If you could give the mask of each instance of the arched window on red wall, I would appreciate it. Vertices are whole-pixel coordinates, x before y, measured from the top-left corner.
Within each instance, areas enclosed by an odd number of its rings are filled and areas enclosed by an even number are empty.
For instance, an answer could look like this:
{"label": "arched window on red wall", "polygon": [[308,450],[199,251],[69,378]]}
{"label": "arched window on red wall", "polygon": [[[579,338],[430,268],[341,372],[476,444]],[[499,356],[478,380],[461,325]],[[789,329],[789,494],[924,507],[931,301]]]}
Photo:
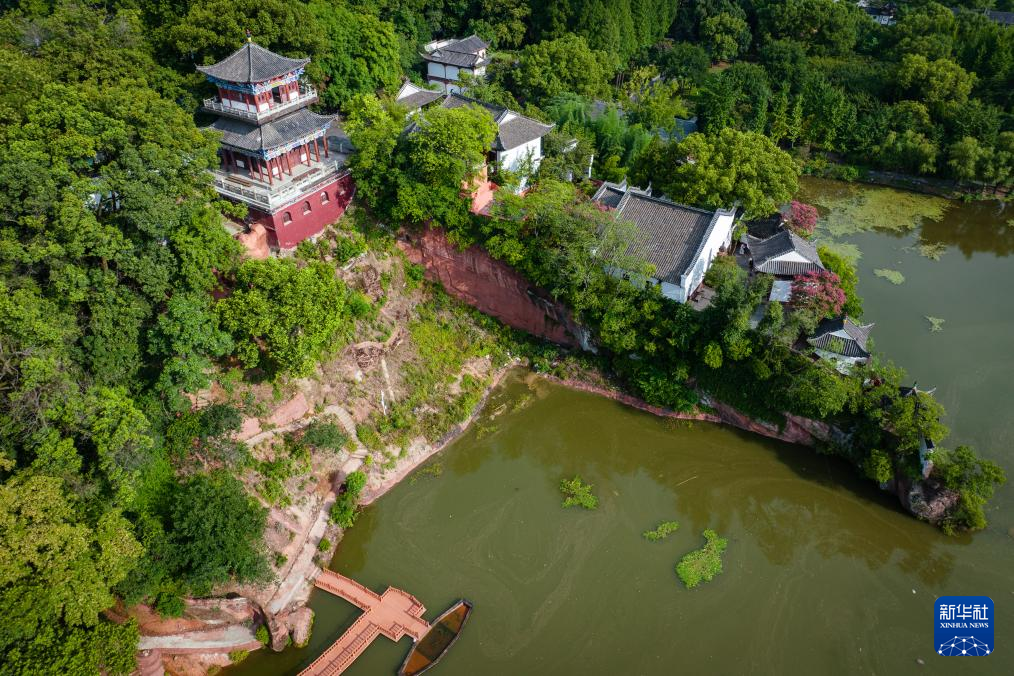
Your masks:
{"label": "arched window on red wall", "polygon": [[325,191],[320,194],[320,200],[322,205],[326,204],[330,201],[328,193]]}
{"label": "arched window on red wall", "polygon": [[283,224],[288,224],[292,222],[292,217],[290,212],[287,211],[283,213]]}
{"label": "arched window on red wall", "polygon": [[312,209],[311,205],[309,201],[305,201],[303,205],[303,214],[305,215],[310,213]]}

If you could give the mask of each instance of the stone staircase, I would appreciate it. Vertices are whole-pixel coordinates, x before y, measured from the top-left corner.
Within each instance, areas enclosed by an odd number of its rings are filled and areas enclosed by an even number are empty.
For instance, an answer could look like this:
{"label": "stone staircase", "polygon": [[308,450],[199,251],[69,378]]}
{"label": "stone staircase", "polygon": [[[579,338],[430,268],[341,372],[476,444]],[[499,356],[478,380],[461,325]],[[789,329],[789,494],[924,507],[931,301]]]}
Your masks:
{"label": "stone staircase", "polygon": [[355,471],[361,467],[368,451],[359,440],[357,435],[355,423],[348,411],[339,405],[330,405],[324,411],[325,414],[334,415],[338,420],[342,427],[348,435],[353,447],[349,459],[342,467],[343,474],[347,476],[351,472]]}
{"label": "stone staircase", "polygon": [[160,651],[156,650],[142,650],[137,653],[137,671],[134,673],[138,676],[164,676],[165,673],[161,657]]}

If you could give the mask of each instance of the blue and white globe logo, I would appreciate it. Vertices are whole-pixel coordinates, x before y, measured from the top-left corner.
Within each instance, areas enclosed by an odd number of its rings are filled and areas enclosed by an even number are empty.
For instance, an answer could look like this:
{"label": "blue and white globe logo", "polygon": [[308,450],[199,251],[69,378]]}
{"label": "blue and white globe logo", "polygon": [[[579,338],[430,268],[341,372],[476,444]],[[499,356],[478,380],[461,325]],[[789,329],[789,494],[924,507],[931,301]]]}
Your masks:
{"label": "blue and white globe logo", "polygon": [[988,656],[994,651],[994,607],[992,599],[985,596],[946,596],[937,598],[935,605],[935,650],[939,656]]}

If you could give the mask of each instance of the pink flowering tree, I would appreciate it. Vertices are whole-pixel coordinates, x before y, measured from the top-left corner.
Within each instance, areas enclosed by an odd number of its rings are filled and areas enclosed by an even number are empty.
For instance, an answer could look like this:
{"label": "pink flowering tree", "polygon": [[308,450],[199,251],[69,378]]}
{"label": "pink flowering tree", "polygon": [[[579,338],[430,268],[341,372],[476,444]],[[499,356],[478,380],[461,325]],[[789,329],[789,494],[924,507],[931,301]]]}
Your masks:
{"label": "pink flowering tree", "polygon": [[814,326],[821,318],[839,316],[846,301],[846,295],[841,286],[841,281],[837,274],[830,271],[821,269],[807,272],[795,278],[792,285],[792,302],[794,309],[808,319]]}
{"label": "pink flowering tree", "polygon": [[817,209],[813,206],[799,201],[792,201],[790,205],[787,217],[787,225],[794,233],[804,236],[808,236],[812,234],[816,225],[818,217]]}

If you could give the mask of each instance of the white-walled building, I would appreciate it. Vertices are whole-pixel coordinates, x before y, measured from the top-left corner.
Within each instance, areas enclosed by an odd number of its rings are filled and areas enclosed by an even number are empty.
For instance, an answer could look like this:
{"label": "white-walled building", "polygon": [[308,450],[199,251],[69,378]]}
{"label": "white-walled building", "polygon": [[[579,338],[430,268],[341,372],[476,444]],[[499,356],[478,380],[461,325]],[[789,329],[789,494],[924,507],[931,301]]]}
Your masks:
{"label": "white-walled building", "polygon": [[477,78],[484,78],[486,68],[489,63],[487,55],[489,44],[477,36],[473,35],[464,39],[454,39],[435,41],[424,45],[424,53],[420,55],[427,63],[427,83],[438,86],[447,93],[460,92],[461,73]]}
{"label": "white-walled building", "polygon": [[592,198],[603,206],[615,211],[617,218],[634,222],[643,240],[643,258],[655,267],[655,272],[650,281],[659,286],[663,295],[678,302],[687,302],[702,284],[706,273],[716,256],[730,249],[735,216],[735,209],[710,211],[677,204],[667,199],[652,197],[650,191],[605,182]]}
{"label": "white-walled building", "polygon": [[454,108],[471,105],[481,106],[490,112],[498,127],[498,132],[490,149],[489,164],[496,166],[503,170],[520,173],[523,178],[517,189],[519,193],[526,188],[528,175],[538,169],[543,156],[542,147],[542,138],[552,130],[555,125],[543,123],[501,106],[483,102],[458,94],[449,94],[444,99],[442,106],[446,108]]}

